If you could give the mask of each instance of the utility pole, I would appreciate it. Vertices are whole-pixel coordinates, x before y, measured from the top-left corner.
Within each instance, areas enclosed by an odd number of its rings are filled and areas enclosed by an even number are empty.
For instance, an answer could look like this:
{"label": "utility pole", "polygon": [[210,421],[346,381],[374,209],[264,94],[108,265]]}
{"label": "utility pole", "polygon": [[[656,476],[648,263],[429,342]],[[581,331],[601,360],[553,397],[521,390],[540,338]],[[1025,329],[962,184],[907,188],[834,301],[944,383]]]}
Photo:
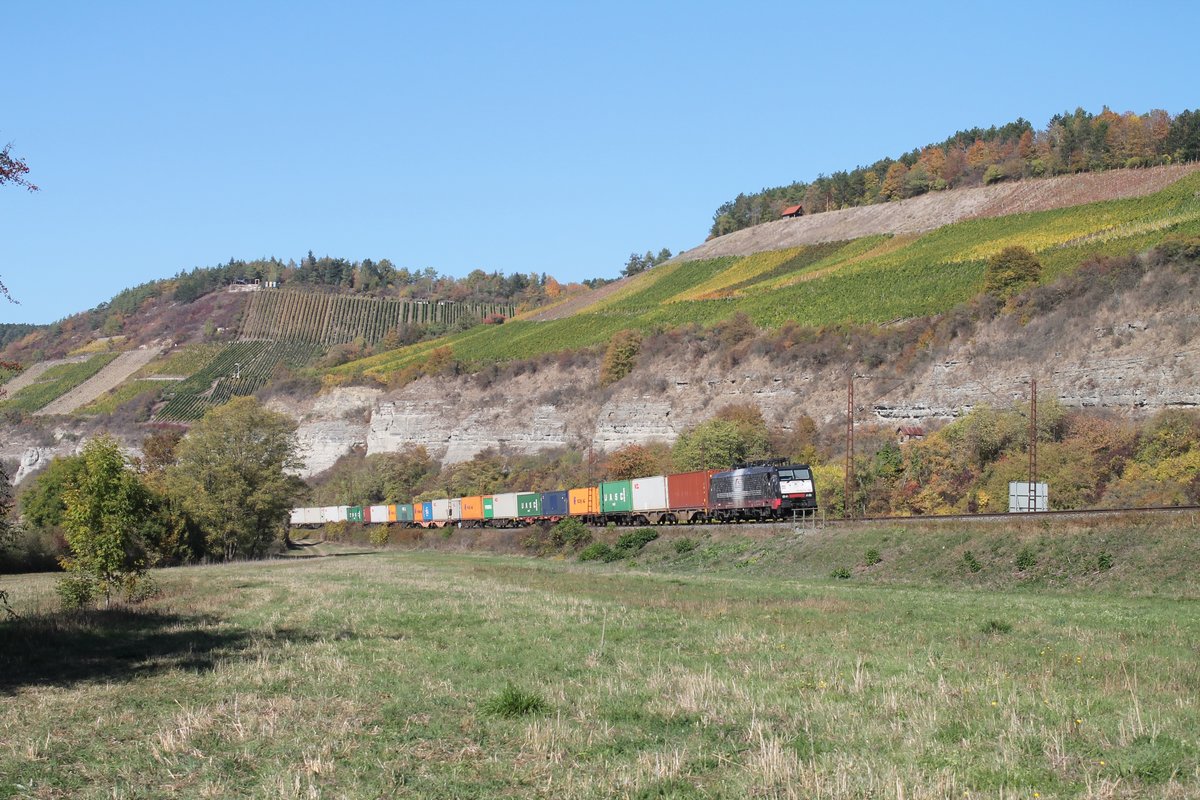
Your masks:
{"label": "utility pole", "polygon": [[1029,424],[1029,455],[1028,512],[1037,510],[1036,501],[1037,463],[1037,380],[1031,377]]}
{"label": "utility pole", "polygon": [[853,518],[853,498],[852,489],[854,482],[854,374],[852,369],[847,382],[846,449],[844,478],[844,517]]}

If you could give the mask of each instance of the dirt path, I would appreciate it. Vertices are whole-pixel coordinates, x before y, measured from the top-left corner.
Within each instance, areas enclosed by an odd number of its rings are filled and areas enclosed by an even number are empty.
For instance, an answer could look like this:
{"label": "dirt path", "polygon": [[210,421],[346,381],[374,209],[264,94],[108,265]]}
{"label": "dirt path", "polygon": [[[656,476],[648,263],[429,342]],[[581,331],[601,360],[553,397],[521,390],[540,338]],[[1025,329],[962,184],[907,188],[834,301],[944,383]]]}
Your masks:
{"label": "dirt path", "polygon": [[121,384],[163,351],[164,346],[156,343],[122,353],[97,374],[41,409],[34,415],[49,415],[68,414],[98,398]]}

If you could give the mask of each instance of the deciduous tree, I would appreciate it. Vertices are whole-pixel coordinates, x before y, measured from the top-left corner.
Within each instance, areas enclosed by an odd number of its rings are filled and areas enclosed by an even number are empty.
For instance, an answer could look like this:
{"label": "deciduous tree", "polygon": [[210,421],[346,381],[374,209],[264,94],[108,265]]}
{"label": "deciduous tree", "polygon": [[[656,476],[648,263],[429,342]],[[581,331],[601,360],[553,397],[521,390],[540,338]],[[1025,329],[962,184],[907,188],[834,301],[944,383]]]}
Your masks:
{"label": "deciduous tree", "polygon": [[[149,517],[150,501],[149,493],[129,465],[119,443],[105,433],[91,440],[81,452],[81,467],[64,493],[64,510],[62,523],[71,554],[61,562],[74,579],[104,594],[106,607],[114,590],[128,585],[128,581],[144,570],[144,553],[140,535],[141,527]],[[85,599],[85,595],[77,595],[79,601]]]}
{"label": "deciduous tree", "polygon": [[209,556],[228,559],[262,556],[285,529],[289,510],[303,491],[303,482],[289,471],[299,469],[303,463],[297,454],[296,424],[291,418],[264,408],[253,398],[243,396],[207,413],[177,446],[175,463],[168,471],[166,486],[203,530]]}

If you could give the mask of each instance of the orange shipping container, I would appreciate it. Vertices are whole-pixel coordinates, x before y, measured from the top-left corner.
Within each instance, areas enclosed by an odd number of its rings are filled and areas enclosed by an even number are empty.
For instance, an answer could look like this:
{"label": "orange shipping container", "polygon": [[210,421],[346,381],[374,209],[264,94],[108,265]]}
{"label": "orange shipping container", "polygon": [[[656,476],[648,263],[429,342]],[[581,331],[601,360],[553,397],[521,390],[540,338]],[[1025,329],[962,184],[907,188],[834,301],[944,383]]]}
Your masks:
{"label": "orange shipping container", "polygon": [[601,510],[599,491],[597,487],[588,487],[586,488],[571,489],[568,494],[569,498],[569,514],[577,516],[595,514],[599,514]]}
{"label": "orange shipping container", "polygon": [[413,502],[413,521],[418,523],[428,521],[424,519],[424,504],[419,502]]}
{"label": "orange shipping container", "polygon": [[482,496],[475,496],[473,497],[463,497],[461,500],[461,519],[466,520],[479,520],[484,519],[483,500]]}

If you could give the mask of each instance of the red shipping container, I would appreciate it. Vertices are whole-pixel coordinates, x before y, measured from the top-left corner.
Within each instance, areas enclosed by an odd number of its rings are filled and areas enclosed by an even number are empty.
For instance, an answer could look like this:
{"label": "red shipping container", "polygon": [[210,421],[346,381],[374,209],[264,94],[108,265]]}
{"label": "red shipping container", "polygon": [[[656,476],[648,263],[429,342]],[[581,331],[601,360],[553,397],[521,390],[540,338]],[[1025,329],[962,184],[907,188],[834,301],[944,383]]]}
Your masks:
{"label": "red shipping container", "polygon": [[667,492],[668,508],[672,510],[703,509],[708,508],[709,492],[709,482],[710,476],[719,470],[703,470],[694,472],[667,475]]}

